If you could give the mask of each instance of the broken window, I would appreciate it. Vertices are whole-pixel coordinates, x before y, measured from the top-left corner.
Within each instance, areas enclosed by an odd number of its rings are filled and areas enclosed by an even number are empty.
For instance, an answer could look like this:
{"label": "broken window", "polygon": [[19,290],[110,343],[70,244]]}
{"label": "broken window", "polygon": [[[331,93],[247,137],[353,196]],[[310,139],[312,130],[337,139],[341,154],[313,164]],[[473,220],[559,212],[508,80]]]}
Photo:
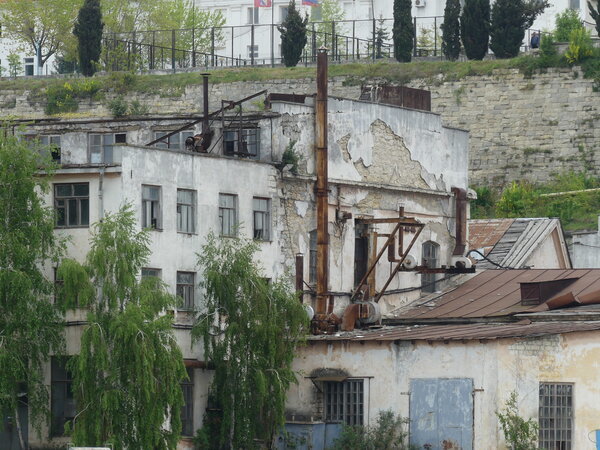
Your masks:
{"label": "broken window", "polygon": [[195,233],[195,221],[196,199],[196,191],[193,190],[177,189],[177,231],[184,233]]}
{"label": "broken window", "polygon": [[194,272],[179,272],[178,270],[177,274],[176,295],[182,299],[182,309],[188,310],[192,310],[194,307],[195,274]]}
{"label": "broken window", "polygon": [[70,183],[68,184],[54,184],[54,202],[56,214],[56,223],[57,227],[87,227],[89,224],[89,183]]}
{"label": "broken window", "polygon": [[270,199],[254,197],[253,200],[253,235],[254,239],[268,241],[270,238]]}
{"label": "broken window", "polygon": [[236,155],[254,158],[259,158],[260,142],[260,128],[243,128],[241,129],[226,129],[224,132],[224,137],[223,142],[225,155]]}
{"label": "broken window", "polygon": [[126,144],[126,133],[108,133],[104,134],[89,134],[89,162],[93,164],[112,164],[115,160],[113,152],[113,145]]}
{"label": "broken window", "polygon": [[50,149],[51,155],[54,162],[60,163],[61,155],[61,135],[40,135],[40,141],[41,145],[45,147]]}
{"label": "broken window", "polygon": [[219,194],[219,213],[220,235],[234,237],[237,233],[237,195],[227,194]]}
{"label": "broken window", "polygon": [[66,366],[69,358],[52,356],[51,359],[51,436],[61,436],[65,435],[64,425],[69,421],[72,421],[76,414],[76,407],[72,387],[72,375]]}
{"label": "broken window", "polygon": [[[182,131],[168,137],[163,140],[156,143],[155,146],[159,148],[172,149],[181,150],[185,150],[186,148],[185,142],[187,138],[194,135],[193,131]],[[165,131],[163,132],[155,132],[154,135],[155,139],[158,139],[170,133]]]}
{"label": "broken window", "polygon": [[313,284],[316,283],[317,276],[316,275],[317,269],[316,271],[317,263],[317,230],[314,230],[309,233],[309,283]]}
{"label": "broken window", "polygon": [[181,417],[182,427],[181,431],[183,436],[189,437],[194,435],[193,422],[193,404],[194,382],[194,370],[190,367],[186,368],[188,377],[189,379],[181,382],[181,385],[184,403],[181,410]]}
{"label": "broken window", "polygon": [[573,389],[574,385],[569,383],[540,383],[539,388],[539,448],[567,450],[572,450],[573,428]]}
{"label": "broken window", "polygon": [[155,277],[160,279],[161,277],[161,269],[153,268],[142,268],[141,271],[141,276],[142,278]]}
{"label": "broken window", "polygon": [[161,215],[161,209],[160,205],[161,201],[161,186],[156,186],[142,185],[142,228],[160,229],[162,228]]}
{"label": "broken window", "polygon": [[342,381],[328,381],[324,382],[325,416],[326,421],[342,422],[350,426],[363,424],[364,410],[363,379],[349,379]]}
{"label": "broken window", "polygon": [[[422,244],[422,265],[432,269],[438,267],[439,259],[439,246],[436,242],[428,241]],[[422,273],[422,283],[421,287],[423,292],[431,293],[436,292],[437,284],[437,274],[433,273]]]}

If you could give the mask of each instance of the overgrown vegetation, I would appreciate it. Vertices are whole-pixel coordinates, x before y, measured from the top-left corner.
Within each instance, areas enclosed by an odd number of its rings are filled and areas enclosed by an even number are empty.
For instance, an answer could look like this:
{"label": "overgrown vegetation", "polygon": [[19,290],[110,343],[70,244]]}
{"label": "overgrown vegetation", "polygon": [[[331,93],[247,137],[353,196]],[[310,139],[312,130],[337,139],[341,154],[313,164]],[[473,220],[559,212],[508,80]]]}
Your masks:
{"label": "overgrown vegetation", "polygon": [[286,67],[295,67],[300,60],[302,53],[307,41],[307,31],[306,27],[308,22],[308,17],[302,18],[299,11],[296,8],[295,0],[291,0],[288,6],[288,13],[281,25],[277,27],[281,35],[281,50],[283,57],[283,62]]}
{"label": "overgrown vegetation", "polygon": [[461,38],[467,58],[471,60],[482,60],[487,53],[489,38],[490,16],[490,0],[465,0],[464,7],[460,16],[460,30]]}
{"label": "overgrown vegetation", "polygon": [[90,76],[95,73],[101,52],[102,32],[104,27],[99,0],[85,0],[83,5],[80,9],[73,29],[73,33],[77,38],[78,55],[79,67],[83,75]]}
{"label": "overgrown vegetation", "polygon": [[447,0],[444,12],[444,21],[441,26],[442,34],[442,45],[441,50],[445,57],[452,61],[456,60],[459,56],[461,47],[460,36],[460,28],[459,19],[461,7],[459,0]]}
{"label": "overgrown vegetation", "polygon": [[507,401],[503,410],[495,412],[499,421],[507,443],[512,450],[537,450],[538,432],[539,427],[536,421],[532,418],[526,420],[520,416],[517,403],[517,395],[514,390]]}
{"label": "overgrown vegetation", "polygon": [[410,62],[412,57],[414,28],[411,13],[412,4],[410,0],[394,0],[393,9],[393,15],[394,21],[392,31],[395,58],[400,62]]}
{"label": "overgrown vegetation", "polygon": [[[473,219],[480,218],[547,217],[560,217],[564,229],[571,230],[594,229],[597,223],[597,215],[600,208],[600,191],[580,192],[587,189],[600,188],[600,178],[591,177],[581,172],[569,172],[556,176],[551,183],[535,185],[525,181],[511,183],[500,192],[495,192],[487,187],[474,187],[479,199],[471,203],[471,215]],[[567,194],[552,196],[546,194],[572,192]]]}
{"label": "overgrown vegetation", "polygon": [[202,449],[251,449],[270,446],[276,434],[283,427],[286,390],[296,379],[291,367],[297,345],[304,339],[308,324],[308,318],[297,296],[286,283],[266,280],[254,258],[258,248],[254,242],[247,242],[237,238],[219,239],[210,234],[199,256],[199,264],[202,269],[202,284],[205,291],[205,309],[199,316],[192,330],[192,338],[203,343],[207,360],[214,368],[214,375],[210,390],[211,409],[205,418],[204,425],[196,440]]}
{"label": "overgrown vegetation", "polygon": [[408,442],[408,436],[407,429],[409,420],[396,415],[390,410],[378,412],[376,425],[372,426],[344,426],[342,433],[334,442],[333,446],[328,450],[408,450],[412,448]]}

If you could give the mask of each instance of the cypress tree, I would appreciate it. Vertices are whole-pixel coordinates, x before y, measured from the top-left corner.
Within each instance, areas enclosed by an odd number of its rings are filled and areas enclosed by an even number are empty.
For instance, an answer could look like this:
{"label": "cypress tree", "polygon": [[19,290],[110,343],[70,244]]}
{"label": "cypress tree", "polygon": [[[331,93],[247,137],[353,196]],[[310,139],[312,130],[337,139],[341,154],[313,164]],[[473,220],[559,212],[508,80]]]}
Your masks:
{"label": "cypress tree", "polygon": [[77,37],[78,43],[79,66],[83,75],[90,76],[94,74],[96,70],[95,64],[99,61],[101,50],[101,44],[103,28],[104,27],[99,0],[85,0],[85,2],[79,11],[77,19],[72,33]]}
{"label": "cypress tree", "polygon": [[295,0],[289,2],[287,17],[278,28],[281,35],[281,49],[283,61],[286,67],[295,67],[300,60],[302,53],[307,41],[307,30],[306,26],[308,21],[308,17],[302,18],[298,10],[296,9]]}
{"label": "cypress tree", "polygon": [[396,59],[400,62],[410,62],[412,54],[414,38],[414,32],[411,13],[411,0],[394,0],[394,7],[393,11],[394,21],[392,32],[393,33],[394,51]]}
{"label": "cypress tree", "polygon": [[490,5],[489,0],[465,0],[465,2],[462,13],[460,17],[460,31],[463,45],[468,59],[482,60],[486,55],[488,48],[489,35]]}
{"label": "cypress tree", "polygon": [[532,25],[536,17],[543,12],[548,5],[548,1],[520,0],[497,0],[493,5],[492,10],[490,28],[490,47],[497,58],[509,58],[517,56],[523,41],[525,35],[525,31]]}
{"label": "cypress tree", "polygon": [[450,60],[456,60],[460,53],[460,28],[459,24],[460,8],[459,0],[447,0],[444,12],[444,22],[441,26],[442,32],[442,53]]}
{"label": "cypress tree", "polygon": [[592,1],[588,1],[587,3],[589,11],[591,16],[595,22],[596,33],[597,32],[599,36],[600,34],[600,0],[596,0],[596,8],[593,7]]}

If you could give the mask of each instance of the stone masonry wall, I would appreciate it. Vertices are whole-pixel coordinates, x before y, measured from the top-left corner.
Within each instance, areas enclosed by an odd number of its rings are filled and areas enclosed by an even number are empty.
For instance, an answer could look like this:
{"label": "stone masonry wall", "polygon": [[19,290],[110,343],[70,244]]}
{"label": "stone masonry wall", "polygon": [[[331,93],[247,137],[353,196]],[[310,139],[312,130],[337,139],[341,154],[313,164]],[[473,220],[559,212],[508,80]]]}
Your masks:
{"label": "stone masonry wall", "polygon": [[[578,68],[568,69],[552,69],[529,78],[515,70],[499,70],[488,76],[471,76],[458,81],[428,80],[415,80],[409,86],[430,90],[432,94],[432,111],[441,114],[444,125],[470,130],[470,184],[501,186],[513,180],[524,179],[534,182],[548,181],[554,174],[572,170],[586,170],[595,175],[600,175],[600,104],[600,93],[595,91],[593,80],[585,79]],[[211,110],[219,109],[221,99],[237,100],[264,89],[274,92],[306,94],[316,92],[316,85],[313,79],[273,80],[266,82],[241,82],[212,85],[210,90]],[[188,86],[182,96],[167,97],[156,94],[128,94],[127,101],[137,100],[148,107],[150,113],[163,115],[176,114],[197,115],[201,110],[202,85]],[[3,90],[0,83],[0,116],[9,116],[27,119],[44,117],[44,101],[39,99],[34,100],[28,92]],[[331,79],[329,89],[330,95],[357,99],[360,94],[360,87],[347,83],[343,77]],[[108,98],[101,102],[84,101],[80,104],[78,115],[99,117],[109,116]],[[251,108],[258,108],[258,100],[246,104]],[[379,82],[371,79],[368,84]]]}

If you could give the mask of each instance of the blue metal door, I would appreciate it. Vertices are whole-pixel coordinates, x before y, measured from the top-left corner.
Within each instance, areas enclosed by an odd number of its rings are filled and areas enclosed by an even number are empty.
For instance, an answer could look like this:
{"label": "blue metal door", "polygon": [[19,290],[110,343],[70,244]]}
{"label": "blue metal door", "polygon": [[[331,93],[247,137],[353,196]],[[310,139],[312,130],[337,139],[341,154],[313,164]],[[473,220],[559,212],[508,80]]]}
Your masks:
{"label": "blue metal door", "polygon": [[410,443],[420,448],[430,450],[472,450],[473,438],[473,379],[455,379],[435,378],[433,379],[410,379]]}

